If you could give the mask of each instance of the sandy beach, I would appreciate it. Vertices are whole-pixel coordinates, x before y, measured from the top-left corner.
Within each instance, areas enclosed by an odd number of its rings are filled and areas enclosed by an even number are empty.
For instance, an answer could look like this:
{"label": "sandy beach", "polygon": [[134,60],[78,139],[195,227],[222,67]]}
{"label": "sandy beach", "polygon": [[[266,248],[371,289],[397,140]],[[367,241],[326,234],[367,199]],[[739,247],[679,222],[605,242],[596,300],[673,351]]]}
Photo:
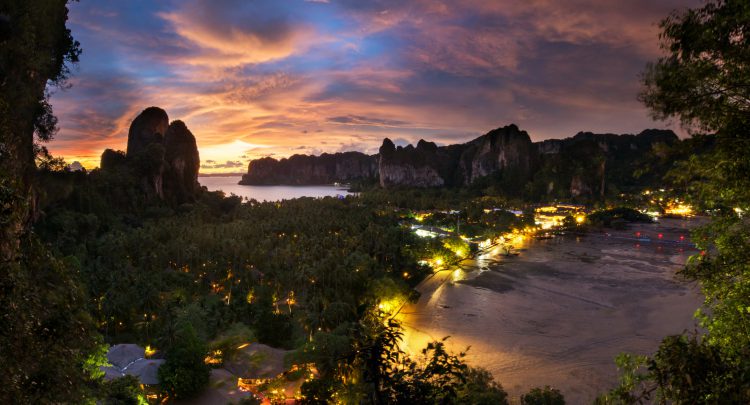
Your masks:
{"label": "sandy beach", "polygon": [[[625,231],[590,232],[584,236],[566,236],[543,240],[529,240],[519,247],[519,256],[505,257],[497,249],[464,263],[461,270],[443,270],[417,287],[422,295],[416,304],[404,307],[399,316],[405,327],[404,350],[415,353],[429,341],[449,336],[447,346],[456,353],[470,347],[466,359],[470,365],[487,368],[515,399],[534,386],[551,385],[561,390],[570,404],[586,404],[615,384],[618,379],[613,357],[622,352],[651,354],[664,336],[696,329],[693,313],[703,301],[696,286],[679,279],[676,273],[696,250],[679,238],[689,239],[689,229],[697,220],[664,219],[658,224],[638,224]],[[636,239],[651,236],[651,242]]]}

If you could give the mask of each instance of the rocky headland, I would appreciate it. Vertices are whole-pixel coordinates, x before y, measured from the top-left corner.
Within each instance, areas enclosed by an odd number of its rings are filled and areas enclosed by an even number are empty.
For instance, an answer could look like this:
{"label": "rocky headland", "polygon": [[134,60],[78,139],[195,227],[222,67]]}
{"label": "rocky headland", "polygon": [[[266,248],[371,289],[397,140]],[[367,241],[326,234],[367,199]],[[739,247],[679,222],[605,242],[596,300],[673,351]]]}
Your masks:
{"label": "rocky headland", "polygon": [[528,133],[511,124],[494,130],[466,143],[442,146],[421,139],[416,146],[397,146],[388,138],[384,139],[378,154],[372,156],[357,152],[326,154],[318,156],[296,155],[286,159],[263,158],[251,161],[240,184],[282,184],[295,185],[326,184],[359,180],[377,180],[383,188],[406,187],[456,187],[487,184],[512,190],[562,197],[585,195],[596,195],[626,187],[637,181],[633,176],[642,162],[652,159],[659,149],[658,145],[671,145],[680,140],[671,130],[645,130],[638,134],[596,134],[584,131],[568,138],[532,142]]}
{"label": "rocky headland", "polygon": [[331,154],[325,153],[319,156],[301,155],[296,155],[279,160],[268,157],[254,160],[250,162],[247,174],[243,175],[240,184],[251,185],[273,185],[277,184],[294,185],[311,185],[330,184],[338,182],[350,182],[358,180],[371,179],[377,175],[378,167],[377,157],[358,152],[347,152]]}

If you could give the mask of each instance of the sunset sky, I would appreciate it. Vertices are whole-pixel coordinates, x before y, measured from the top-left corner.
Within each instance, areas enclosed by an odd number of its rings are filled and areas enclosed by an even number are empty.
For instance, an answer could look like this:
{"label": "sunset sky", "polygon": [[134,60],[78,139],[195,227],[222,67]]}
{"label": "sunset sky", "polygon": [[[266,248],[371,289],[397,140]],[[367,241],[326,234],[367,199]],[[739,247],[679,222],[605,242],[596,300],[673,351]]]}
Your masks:
{"label": "sunset sky", "polygon": [[700,6],[700,0],[566,0],[481,1],[395,0],[369,1],[337,0],[164,0],[158,1],[85,0],[71,5],[69,26],[84,51],[70,81],[70,89],[56,90],[51,99],[61,130],[49,146],[52,153],[94,168],[104,148],[125,149],[129,123],[142,109],[154,105],[166,109],[171,120],[182,119],[196,136],[202,161],[201,172],[243,172],[250,158],[356,150],[374,154],[385,136],[403,145],[423,138],[445,144],[467,141],[496,127],[515,123],[535,140],[568,137],[579,131],[636,133],[646,128],[674,128],[669,123],[653,122],[636,98],[639,88],[638,76],[647,62],[659,56],[657,22],[675,8]]}

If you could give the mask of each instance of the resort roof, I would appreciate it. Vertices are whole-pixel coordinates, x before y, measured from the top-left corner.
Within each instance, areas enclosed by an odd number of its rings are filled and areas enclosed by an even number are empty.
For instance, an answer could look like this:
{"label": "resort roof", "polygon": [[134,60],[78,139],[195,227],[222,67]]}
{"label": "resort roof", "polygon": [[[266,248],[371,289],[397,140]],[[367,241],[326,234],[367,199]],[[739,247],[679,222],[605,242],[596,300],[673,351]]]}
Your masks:
{"label": "resort roof", "polygon": [[105,367],[100,367],[100,370],[104,371],[105,375],[104,374],[104,379],[108,381],[123,377],[124,375],[120,369],[116,367],[112,366],[107,366]]}
{"label": "resort roof", "polygon": [[119,344],[111,347],[107,354],[107,358],[112,366],[99,367],[105,373],[104,380],[111,380],[123,377],[125,375],[132,375],[138,378],[142,384],[149,385],[154,385],[158,384],[158,368],[166,361],[162,359],[145,359],[145,349],[135,344]]}
{"label": "resort roof", "polygon": [[159,383],[158,376],[158,368],[166,361],[163,359],[139,359],[123,370],[125,374],[136,376],[142,384],[149,385],[156,385]]}
{"label": "resort roof", "polygon": [[273,378],[286,371],[284,363],[284,357],[289,351],[281,349],[277,349],[263,344],[253,343],[242,349],[239,352],[231,361],[225,362],[225,369],[238,376],[244,378],[260,379],[261,378]]}
{"label": "resort roof", "polygon": [[121,369],[126,367],[137,360],[145,357],[145,349],[135,344],[119,344],[111,347],[107,354],[107,359],[112,365]]}

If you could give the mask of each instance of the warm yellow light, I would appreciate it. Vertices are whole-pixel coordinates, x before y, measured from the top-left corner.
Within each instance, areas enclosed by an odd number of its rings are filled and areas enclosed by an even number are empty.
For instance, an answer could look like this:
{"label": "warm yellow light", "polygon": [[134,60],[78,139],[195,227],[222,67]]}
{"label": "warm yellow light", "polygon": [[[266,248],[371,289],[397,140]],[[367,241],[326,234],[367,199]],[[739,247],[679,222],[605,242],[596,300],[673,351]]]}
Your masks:
{"label": "warm yellow light", "polygon": [[463,249],[457,249],[455,252],[456,256],[460,258],[464,257],[465,255],[465,253]]}
{"label": "warm yellow light", "polygon": [[665,209],[665,213],[668,214],[682,216],[693,216],[693,208],[689,204],[674,202],[667,205]]}
{"label": "warm yellow light", "polygon": [[442,258],[437,258],[436,260],[435,258],[435,263],[437,266],[441,266],[443,265],[443,261]]}
{"label": "warm yellow light", "polygon": [[576,214],[575,221],[579,224],[583,223],[585,220],[585,215],[581,214],[577,215]]}
{"label": "warm yellow light", "polygon": [[238,378],[238,380],[237,385],[240,391],[251,391],[255,386],[252,379],[247,378],[249,379]]}
{"label": "warm yellow light", "polygon": [[386,314],[393,314],[398,311],[405,301],[400,296],[395,296],[390,298],[382,299],[377,306],[378,310]]}
{"label": "warm yellow light", "polygon": [[516,246],[517,247],[518,245],[522,245],[525,239],[525,235],[521,234],[514,234],[510,240],[511,240],[511,244]]}
{"label": "warm yellow light", "polygon": [[423,222],[424,220],[425,219],[431,215],[430,213],[420,213],[414,215],[415,220],[416,220],[419,222]]}
{"label": "warm yellow light", "polygon": [[208,365],[212,365],[221,364],[222,362],[222,351],[220,350],[215,350],[211,352],[204,358],[204,363]]}
{"label": "warm yellow light", "polygon": [[565,215],[548,215],[537,215],[535,219],[535,224],[544,229],[549,229],[560,226],[562,225],[565,218]]}
{"label": "warm yellow light", "polygon": [[149,345],[148,344],[145,348],[145,355],[147,358],[152,356],[152,355],[156,353],[156,349],[153,348]]}

